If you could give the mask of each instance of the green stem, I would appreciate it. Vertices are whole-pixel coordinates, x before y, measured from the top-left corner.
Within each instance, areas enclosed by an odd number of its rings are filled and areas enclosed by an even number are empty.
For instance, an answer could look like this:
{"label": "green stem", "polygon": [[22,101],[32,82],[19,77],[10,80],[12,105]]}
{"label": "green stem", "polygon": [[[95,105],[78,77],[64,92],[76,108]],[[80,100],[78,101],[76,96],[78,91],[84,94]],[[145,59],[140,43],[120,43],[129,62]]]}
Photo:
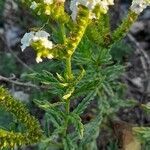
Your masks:
{"label": "green stem", "polygon": [[126,18],[124,18],[122,23],[112,34],[112,42],[114,43],[122,39],[127,33],[132,25],[136,20],[138,18],[138,14],[135,13],[131,11],[130,10]]}
{"label": "green stem", "polygon": [[66,113],[69,114],[70,112],[70,100],[67,100],[66,105]]}
{"label": "green stem", "polygon": [[71,54],[72,56],[78,46],[80,42],[81,41],[84,34],[89,23],[89,12],[83,8],[80,8],[79,15],[81,17],[77,17],[77,21],[76,19],[77,24],[73,27],[71,34],[70,32],[70,37],[68,39],[66,44],[67,50],[67,52],[70,57]]}
{"label": "green stem", "polygon": [[[72,73],[71,60],[71,56],[69,56],[66,60],[66,73],[67,79],[68,81],[72,79],[73,77]],[[66,102],[66,112],[65,125],[65,129],[63,135],[65,138],[67,134],[68,122],[68,116],[70,112],[70,99],[67,99]]]}
{"label": "green stem", "polygon": [[61,32],[62,36],[61,34],[62,38],[62,43],[64,44],[66,41],[66,36],[65,29],[65,25],[63,23],[60,28],[61,28]]}
{"label": "green stem", "polygon": [[71,60],[71,56],[69,56],[66,60],[66,71],[67,79],[69,80],[73,78],[72,71]]}
{"label": "green stem", "polygon": [[65,125],[64,124],[65,128],[63,135],[65,138],[67,134],[68,124],[68,120],[69,122],[68,117],[68,116],[70,112],[70,102],[69,98],[66,102],[66,114]]}

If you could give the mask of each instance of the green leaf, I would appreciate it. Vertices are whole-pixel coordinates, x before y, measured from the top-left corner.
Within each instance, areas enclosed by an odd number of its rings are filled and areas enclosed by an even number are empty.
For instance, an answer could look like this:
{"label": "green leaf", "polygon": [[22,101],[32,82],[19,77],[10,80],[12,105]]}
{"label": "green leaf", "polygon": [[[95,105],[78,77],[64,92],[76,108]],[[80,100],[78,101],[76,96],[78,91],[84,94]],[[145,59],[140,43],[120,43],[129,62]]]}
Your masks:
{"label": "green leaf", "polygon": [[57,77],[58,78],[60,82],[65,82],[64,76],[63,78],[59,73],[56,73]]}
{"label": "green leaf", "polygon": [[75,150],[76,146],[76,144],[75,146],[71,139],[67,136],[63,139],[63,142],[64,150]]}
{"label": "green leaf", "polygon": [[39,72],[41,73],[35,72],[37,73],[30,74],[30,77],[43,83],[44,84],[48,84],[49,85],[54,84],[58,84],[59,82],[53,75],[53,74],[49,72],[44,70],[45,71]]}
{"label": "green leaf", "polygon": [[81,102],[81,103],[78,104],[78,105],[73,112],[76,114],[82,114],[90,103],[95,97],[96,96],[96,92],[94,91],[90,92]]}
{"label": "green leaf", "polygon": [[65,115],[63,112],[64,111],[62,111],[58,108],[57,107],[65,105],[65,102],[60,102],[54,103],[52,104],[47,101],[42,101],[34,100],[34,101],[37,105],[37,106],[46,111],[45,118],[46,116],[47,122],[49,122],[53,123],[54,127],[58,128],[60,126],[64,123],[63,122]]}
{"label": "green leaf", "polygon": [[133,127],[133,129],[132,127],[133,131],[135,134],[141,141],[146,142],[150,142],[150,127]]}
{"label": "green leaf", "polygon": [[148,104],[142,104],[141,106],[142,108],[146,113],[150,113],[150,103],[146,103]]}
{"label": "green leaf", "polygon": [[56,107],[65,105],[65,102],[57,102],[52,104],[47,101],[35,100],[33,100],[35,104],[39,107],[44,110],[48,110]]}
{"label": "green leaf", "polygon": [[89,123],[84,126],[85,129],[83,139],[81,140],[80,147],[82,148],[87,146],[88,144],[88,148],[95,140],[96,142],[96,140],[99,135],[100,130],[100,126],[103,120],[103,107],[96,116],[96,118],[95,118]]}
{"label": "green leaf", "polygon": [[84,138],[83,137],[84,126],[83,126],[81,118],[79,117],[80,116],[74,113],[71,113],[71,115],[69,115],[69,119],[72,124],[73,124],[77,131],[79,135],[80,139]]}
{"label": "green leaf", "polygon": [[75,89],[74,88],[74,87],[70,88],[66,91],[66,92],[63,97],[64,100],[66,100],[71,97]]}

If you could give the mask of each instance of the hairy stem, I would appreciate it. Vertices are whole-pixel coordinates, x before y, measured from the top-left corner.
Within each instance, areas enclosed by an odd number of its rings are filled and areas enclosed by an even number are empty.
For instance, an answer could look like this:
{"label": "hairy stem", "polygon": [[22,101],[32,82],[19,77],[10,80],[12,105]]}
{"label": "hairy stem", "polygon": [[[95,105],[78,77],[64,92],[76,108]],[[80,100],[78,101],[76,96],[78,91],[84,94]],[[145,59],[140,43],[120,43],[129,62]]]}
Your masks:
{"label": "hairy stem", "polygon": [[63,135],[65,138],[67,134],[68,124],[68,116],[70,112],[70,101],[69,98],[66,102],[66,116],[65,125],[65,129]]}
{"label": "hairy stem", "polygon": [[[72,79],[73,77],[72,73],[71,60],[71,56],[67,58],[66,61],[66,73],[67,79],[68,81]],[[63,135],[65,137],[67,133],[68,123],[68,116],[70,112],[70,99],[67,99],[66,102],[66,112],[65,125],[65,129]]]}
{"label": "hairy stem", "polygon": [[136,20],[138,16],[139,15],[131,11],[130,10],[126,18],[124,19],[123,20],[122,24],[112,33],[112,37],[113,43],[122,39],[127,33],[132,25]]}
{"label": "hairy stem", "polygon": [[69,80],[73,78],[72,71],[71,58],[71,56],[69,56],[66,60],[66,71],[67,79]]}
{"label": "hairy stem", "polygon": [[61,24],[61,35],[62,33],[61,37],[62,35],[62,39],[63,45],[65,43],[66,39],[65,26],[64,24]]}

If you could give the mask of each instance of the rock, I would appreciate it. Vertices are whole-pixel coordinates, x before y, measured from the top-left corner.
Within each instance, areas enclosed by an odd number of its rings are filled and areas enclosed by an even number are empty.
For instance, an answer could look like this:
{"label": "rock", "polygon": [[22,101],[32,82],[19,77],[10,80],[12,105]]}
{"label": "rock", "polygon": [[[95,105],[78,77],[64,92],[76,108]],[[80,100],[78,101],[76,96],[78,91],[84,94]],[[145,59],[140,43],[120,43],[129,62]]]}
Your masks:
{"label": "rock", "polygon": [[4,34],[4,29],[2,28],[0,28],[0,35]]}
{"label": "rock", "polygon": [[143,87],[142,80],[140,77],[136,77],[138,78],[133,78],[132,81],[137,87],[142,88]]}
{"label": "rock", "polygon": [[19,41],[20,43],[20,37],[19,36],[21,33],[21,29],[19,27],[15,26],[10,26],[12,27],[5,25],[5,35],[7,42],[7,43],[9,46],[10,47],[15,46]]}
{"label": "rock", "polygon": [[148,42],[142,41],[143,42],[139,42],[139,43],[141,47],[141,48],[146,50],[149,49],[149,43]]}
{"label": "rock", "polygon": [[149,18],[150,20],[150,8],[147,8],[144,12],[143,16],[142,14],[142,19],[148,20]]}
{"label": "rock", "polygon": [[22,91],[11,91],[11,92],[14,97],[15,98],[23,102],[28,103],[29,103],[29,95],[25,93]]}
{"label": "rock", "polygon": [[131,33],[136,34],[141,31],[144,30],[145,26],[143,22],[144,21],[137,21],[139,22],[135,22],[131,28],[130,31]]}

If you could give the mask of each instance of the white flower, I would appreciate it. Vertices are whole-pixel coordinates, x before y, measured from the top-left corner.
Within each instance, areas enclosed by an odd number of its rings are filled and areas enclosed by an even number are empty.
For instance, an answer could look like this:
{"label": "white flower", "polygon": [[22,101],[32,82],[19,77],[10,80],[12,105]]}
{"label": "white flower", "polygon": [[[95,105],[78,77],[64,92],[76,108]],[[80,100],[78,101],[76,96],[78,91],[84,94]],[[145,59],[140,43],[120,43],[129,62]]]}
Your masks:
{"label": "white flower", "polygon": [[[70,9],[72,12],[71,16],[74,21],[75,21],[78,13],[78,5],[82,5],[88,8],[90,12],[91,14],[92,12],[92,11],[95,7],[97,5],[101,6],[105,11],[106,14],[107,12],[109,7],[107,6],[112,5],[114,5],[114,0],[72,0],[70,5]],[[92,14],[92,16],[90,13],[89,18],[91,19],[95,18],[95,15]]]}
{"label": "white flower", "polygon": [[50,42],[47,38],[42,38],[41,41],[42,45],[46,48],[51,49],[53,48],[53,44],[51,40]]}
{"label": "white flower", "polygon": [[23,52],[25,48],[29,46],[30,46],[31,42],[34,37],[34,32],[29,32],[31,33],[26,33],[21,40],[22,47],[21,45],[21,48]]}
{"label": "white flower", "polygon": [[41,30],[37,32],[35,32],[35,35],[33,39],[35,41],[40,40],[44,38],[48,39],[47,38],[51,35],[45,31]]}
{"label": "white flower", "polygon": [[136,14],[140,14],[150,3],[150,1],[146,0],[133,0],[132,3],[131,8],[130,6],[131,11],[135,12]]}
{"label": "white flower", "polygon": [[40,41],[45,48],[51,49],[53,48],[53,44],[52,41],[49,41],[48,38],[50,35],[50,34],[42,30],[41,30],[37,32],[30,32],[25,34],[21,40],[22,47],[21,45],[22,52],[26,47],[27,47],[31,45],[32,43],[33,42]]}
{"label": "white flower", "polygon": [[89,18],[90,19],[96,19],[96,17],[95,13],[90,13]]}
{"label": "white flower", "polygon": [[114,0],[107,0],[109,6],[110,5],[114,5]]}
{"label": "white flower", "polygon": [[[53,48],[53,44],[52,41],[49,41],[48,38],[50,35],[50,34],[42,30],[37,31],[39,32],[30,32],[25,34],[21,40],[21,41],[22,46],[21,47],[22,51],[27,47],[31,45],[32,45],[33,42],[35,42],[39,41],[42,46],[47,49],[51,49]],[[46,52],[41,53],[43,52],[41,51],[40,50],[37,54],[36,61],[37,63],[42,62],[42,57],[50,59],[54,58],[53,57],[53,55],[48,52],[44,53]]]}
{"label": "white flower", "polygon": [[39,56],[36,57],[36,62],[39,63],[43,61],[41,57]]}
{"label": "white flower", "polygon": [[64,1],[66,0],[57,0],[57,2],[62,3],[66,2]]}
{"label": "white flower", "polygon": [[50,9],[47,8],[45,11],[46,16],[47,15],[50,15],[51,13]]}
{"label": "white flower", "polygon": [[34,10],[36,9],[38,4],[37,4],[34,0],[31,4],[30,8]]}
{"label": "white flower", "polygon": [[52,59],[54,56],[52,54],[48,54],[47,57],[48,59]]}
{"label": "white flower", "polygon": [[44,3],[48,5],[53,4],[53,0],[44,0]]}
{"label": "white flower", "polygon": [[78,11],[78,6],[79,2],[78,4],[77,0],[72,0],[70,6],[70,10],[72,11],[72,15],[71,13],[72,20],[74,20],[75,22],[76,18]]}

